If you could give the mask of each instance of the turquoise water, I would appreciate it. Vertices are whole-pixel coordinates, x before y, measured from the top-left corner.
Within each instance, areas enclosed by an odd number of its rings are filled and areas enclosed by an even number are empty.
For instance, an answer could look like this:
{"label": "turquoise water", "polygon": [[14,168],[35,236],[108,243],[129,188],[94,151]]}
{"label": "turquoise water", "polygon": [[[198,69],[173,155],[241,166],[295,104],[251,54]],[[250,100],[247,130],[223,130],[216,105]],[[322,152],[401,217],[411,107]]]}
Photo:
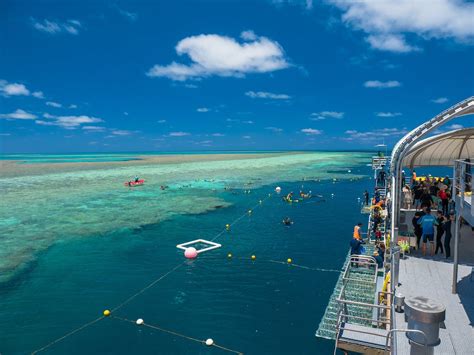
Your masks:
{"label": "turquoise water", "polygon": [[[222,234],[216,241],[223,244],[222,248],[201,254],[196,260],[188,262],[115,313],[131,320],[142,318],[148,323],[201,339],[212,338],[220,345],[249,354],[287,354],[332,353],[333,342],[315,338],[314,334],[338,276],[335,272],[314,271],[268,262],[291,257],[296,264],[319,268],[339,269],[344,261],[353,224],[360,220],[358,196],[371,185],[369,168],[365,166],[370,156],[362,154],[322,154],[227,162],[188,163],[165,167],[143,167],[142,174],[147,183],[139,189],[121,187],[123,176],[131,175],[131,168],[18,177],[20,189],[0,179],[0,185],[10,204],[1,208],[2,254],[3,281],[0,285],[0,353],[5,354],[29,353],[100,315],[105,308],[112,309],[133,294],[185,260],[175,244],[199,238],[212,239],[222,231],[224,225],[243,215],[261,199],[265,201],[233,226],[231,232]],[[226,352],[151,329],[107,318],[48,348],[44,353],[57,354],[109,353],[222,354]],[[267,198],[278,183],[285,191],[304,189],[325,197],[287,205],[277,195]],[[290,216],[296,223],[288,228],[280,224],[283,216]],[[158,189],[163,182],[170,186],[165,192]],[[338,183],[328,181],[334,176],[338,176]],[[253,253],[258,257],[253,263],[249,258]],[[233,254],[232,260],[227,258],[228,251]]]}

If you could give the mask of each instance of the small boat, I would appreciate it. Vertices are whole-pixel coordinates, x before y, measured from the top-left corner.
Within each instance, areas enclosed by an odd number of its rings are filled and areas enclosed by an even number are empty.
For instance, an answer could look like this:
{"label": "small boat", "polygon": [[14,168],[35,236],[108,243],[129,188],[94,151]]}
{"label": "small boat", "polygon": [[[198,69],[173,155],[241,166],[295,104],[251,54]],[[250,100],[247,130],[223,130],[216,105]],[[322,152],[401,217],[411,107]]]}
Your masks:
{"label": "small boat", "polygon": [[145,180],[143,179],[136,181],[125,182],[124,184],[125,186],[129,186],[131,187],[144,185]]}

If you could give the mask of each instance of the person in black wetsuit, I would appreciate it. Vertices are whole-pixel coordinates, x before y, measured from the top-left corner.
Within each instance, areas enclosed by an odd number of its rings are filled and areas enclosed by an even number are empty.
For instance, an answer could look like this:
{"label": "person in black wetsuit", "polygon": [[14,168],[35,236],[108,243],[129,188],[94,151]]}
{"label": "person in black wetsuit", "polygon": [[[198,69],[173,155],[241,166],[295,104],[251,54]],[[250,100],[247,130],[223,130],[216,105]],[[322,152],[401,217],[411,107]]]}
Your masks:
{"label": "person in black wetsuit", "polygon": [[425,207],[430,208],[433,204],[433,199],[428,189],[424,189],[420,197],[421,204],[421,208]]}
{"label": "person in black wetsuit", "polygon": [[419,212],[416,212],[412,220],[412,224],[414,228],[414,233],[416,237],[416,241],[417,249],[418,251],[420,247],[420,242],[422,234],[422,229],[420,225],[418,223],[419,219],[424,215],[424,212],[423,212],[417,211]]}
{"label": "person in black wetsuit", "polygon": [[369,203],[369,194],[367,190],[365,190],[364,194],[364,198],[365,204],[367,207]]}
{"label": "person in black wetsuit", "polygon": [[446,253],[445,254],[447,260],[450,256],[450,250],[451,252],[450,245],[450,241],[452,237],[451,228],[453,224],[454,222],[455,224],[455,216],[453,212],[449,213],[449,217],[445,217],[445,222],[444,220],[443,226],[445,233],[444,245]]}
{"label": "person in black wetsuit", "polygon": [[436,244],[435,253],[436,255],[439,249],[442,255],[444,252],[443,248],[442,241],[441,239],[445,231],[443,225],[445,220],[442,211],[438,211],[437,214],[437,220],[438,224],[436,228]]}

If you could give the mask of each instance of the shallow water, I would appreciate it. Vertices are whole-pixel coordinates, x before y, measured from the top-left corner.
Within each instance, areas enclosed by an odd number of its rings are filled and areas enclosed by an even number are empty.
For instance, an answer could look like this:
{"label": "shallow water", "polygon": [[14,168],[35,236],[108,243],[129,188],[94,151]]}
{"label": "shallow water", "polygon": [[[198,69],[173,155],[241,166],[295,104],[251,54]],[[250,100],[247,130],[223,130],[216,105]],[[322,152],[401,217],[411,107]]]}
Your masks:
{"label": "shallow water", "polygon": [[[118,315],[131,319],[144,318],[146,322],[201,339],[212,338],[220,345],[250,354],[282,354],[331,353],[334,343],[314,338],[314,334],[337,278],[338,273],[306,270],[268,262],[292,258],[296,264],[329,269],[340,269],[346,254],[352,225],[360,219],[358,196],[371,185],[367,163],[369,155],[349,153],[314,153],[314,155],[227,162],[192,163],[142,168],[139,173],[148,181],[140,190],[122,187],[124,176],[133,176],[137,167],[41,176],[26,176],[15,179],[16,187],[0,180],[10,208],[1,210],[2,252],[3,283],[0,289],[0,352],[5,354],[30,352],[101,314],[104,309],[113,307],[184,260],[176,244],[199,238],[212,239],[222,231],[224,225],[243,215],[251,206],[258,205],[251,215],[246,215],[216,240],[224,247],[200,255],[198,259],[187,263],[118,311]],[[147,328],[107,318],[51,347],[44,353],[112,353],[217,354],[225,352]],[[285,191],[303,189],[325,196],[289,205],[274,194],[258,206],[259,199],[266,199],[277,181]],[[302,181],[303,177],[315,179],[337,176],[327,170],[338,171],[339,183]],[[280,224],[283,216],[290,216],[296,223],[288,228]],[[159,189],[161,183],[171,186],[166,192]],[[249,258],[252,253],[258,257],[253,263]],[[228,260],[228,251],[235,257]]]}

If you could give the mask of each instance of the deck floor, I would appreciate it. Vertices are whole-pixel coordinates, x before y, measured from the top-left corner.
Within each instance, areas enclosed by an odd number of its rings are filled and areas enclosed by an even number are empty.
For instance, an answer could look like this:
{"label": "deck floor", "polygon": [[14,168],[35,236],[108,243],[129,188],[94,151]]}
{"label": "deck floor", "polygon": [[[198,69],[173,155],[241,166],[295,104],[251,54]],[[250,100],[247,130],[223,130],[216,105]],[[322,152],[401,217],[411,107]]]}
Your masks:
{"label": "deck floor", "polygon": [[[440,329],[441,344],[435,348],[435,354],[474,354],[474,282],[473,267],[468,265],[459,265],[458,284],[458,294],[451,294],[453,264],[440,259],[422,258],[415,256],[410,256],[400,262],[400,275],[399,280],[401,285],[398,289],[406,298],[413,296],[425,296],[443,303],[446,307],[446,318],[445,322],[446,329]],[[403,333],[398,333],[397,338],[397,346],[398,354],[410,354],[408,339]],[[407,328],[403,313],[396,313],[396,328]]]}

